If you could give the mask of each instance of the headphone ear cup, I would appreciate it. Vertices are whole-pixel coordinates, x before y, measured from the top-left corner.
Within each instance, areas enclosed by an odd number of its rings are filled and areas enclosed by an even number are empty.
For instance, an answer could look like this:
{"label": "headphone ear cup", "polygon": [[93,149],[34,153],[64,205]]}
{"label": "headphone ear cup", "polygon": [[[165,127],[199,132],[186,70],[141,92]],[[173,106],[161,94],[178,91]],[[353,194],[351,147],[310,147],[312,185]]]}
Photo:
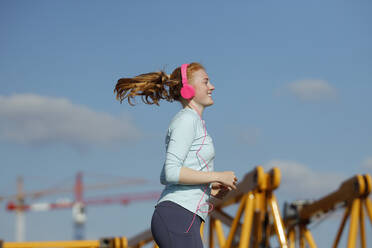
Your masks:
{"label": "headphone ear cup", "polygon": [[194,88],[190,85],[189,84],[185,84],[181,89],[181,96],[186,99],[190,99],[195,96],[195,92]]}

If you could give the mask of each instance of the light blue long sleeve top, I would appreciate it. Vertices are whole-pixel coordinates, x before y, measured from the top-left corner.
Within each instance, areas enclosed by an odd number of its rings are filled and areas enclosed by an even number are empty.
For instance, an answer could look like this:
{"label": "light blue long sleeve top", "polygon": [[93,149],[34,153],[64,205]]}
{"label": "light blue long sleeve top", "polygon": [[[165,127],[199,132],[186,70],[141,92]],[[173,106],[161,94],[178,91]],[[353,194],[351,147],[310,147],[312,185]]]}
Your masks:
{"label": "light blue long sleeve top", "polygon": [[[166,146],[166,158],[160,176],[160,181],[165,187],[155,206],[161,202],[168,200],[176,203],[198,215],[205,221],[208,215],[209,204],[205,203],[209,201],[211,192],[211,184],[188,185],[179,183],[179,178],[181,167],[183,166],[200,171],[214,171],[214,164],[215,152],[212,139],[208,134],[203,125],[204,121],[200,117],[196,111],[190,108],[183,108],[173,118],[168,128],[165,142]],[[205,132],[206,136],[204,140]],[[200,151],[197,154],[200,147]],[[197,210],[199,204],[199,210]]]}

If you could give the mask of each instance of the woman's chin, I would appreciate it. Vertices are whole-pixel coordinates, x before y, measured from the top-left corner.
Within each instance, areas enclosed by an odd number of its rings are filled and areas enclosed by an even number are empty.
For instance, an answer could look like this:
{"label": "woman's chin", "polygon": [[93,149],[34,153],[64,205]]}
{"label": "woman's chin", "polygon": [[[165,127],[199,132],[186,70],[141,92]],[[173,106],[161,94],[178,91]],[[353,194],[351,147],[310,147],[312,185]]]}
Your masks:
{"label": "woman's chin", "polygon": [[212,100],[207,104],[206,105],[207,107],[213,105],[214,103],[214,101]]}

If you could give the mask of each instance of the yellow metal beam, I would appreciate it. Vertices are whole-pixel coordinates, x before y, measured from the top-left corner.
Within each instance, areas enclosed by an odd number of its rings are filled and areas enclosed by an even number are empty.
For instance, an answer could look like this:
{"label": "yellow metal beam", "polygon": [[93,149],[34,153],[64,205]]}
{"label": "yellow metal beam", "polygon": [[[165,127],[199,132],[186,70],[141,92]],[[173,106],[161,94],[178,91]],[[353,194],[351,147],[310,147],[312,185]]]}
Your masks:
{"label": "yellow metal beam", "polygon": [[347,247],[350,248],[355,248],[356,244],[356,240],[358,229],[359,212],[360,208],[360,199],[355,199],[352,204],[351,211],[350,221],[349,230],[348,243]]}
{"label": "yellow metal beam", "polygon": [[240,236],[239,248],[249,248],[250,237],[251,231],[252,223],[254,200],[254,196],[251,192],[246,199],[244,215],[244,221],[242,225],[242,230]]}
{"label": "yellow metal beam", "polygon": [[244,195],[240,203],[238,210],[231,226],[225,246],[225,248],[230,248],[232,244],[233,239],[235,235],[237,227],[240,221],[241,216],[245,206],[246,200],[248,198],[248,194]]}
{"label": "yellow metal beam", "polygon": [[305,225],[304,229],[304,233],[303,231],[306,240],[309,245],[310,248],[317,248],[317,246],[313,238],[311,233],[307,228]]}
{"label": "yellow metal beam", "polygon": [[268,199],[271,209],[272,215],[274,220],[274,224],[276,233],[279,240],[280,246],[283,248],[288,248],[284,227],[278,206],[276,198],[274,194],[270,193],[268,197]]}
{"label": "yellow metal beam", "polygon": [[213,248],[215,247],[214,244],[214,218],[211,216],[209,220],[209,248]]}
{"label": "yellow metal beam", "polygon": [[359,214],[360,214],[359,218],[360,228],[360,239],[361,247],[363,248],[367,248],[366,244],[365,229],[364,215],[363,206],[364,199],[361,199],[360,204]]}
{"label": "yellow metal beam", "polygon": [[337,248],[339,242],[345,226],[347,219],[348,219],[351,207],[351,204],[349,204],[346,208],[344,212],[344,215],[338,230],[335,241],[334,242],[332,248]]}
{"label": "yellow metal beam", "polygon": [[295,231],[295,227],[291,228],[289,231],[288,238],[289,244],[289,248],[295,248],[295,236],[296,232]]}
{"label": "yellow metal beam", "polygon": [[367,198],[366,197],[365,201],[364,201],[367,213],[370,219],[371,225],[372,223],[372,203],[371,199]]}
{"label": "yellow metal beam", "polygon": [[226,242],[225,236],[223,230],[221,221],[217,219],[214,219],[214,227],[216,231],[218,240],[219,242],[219,247],[224,247]]}

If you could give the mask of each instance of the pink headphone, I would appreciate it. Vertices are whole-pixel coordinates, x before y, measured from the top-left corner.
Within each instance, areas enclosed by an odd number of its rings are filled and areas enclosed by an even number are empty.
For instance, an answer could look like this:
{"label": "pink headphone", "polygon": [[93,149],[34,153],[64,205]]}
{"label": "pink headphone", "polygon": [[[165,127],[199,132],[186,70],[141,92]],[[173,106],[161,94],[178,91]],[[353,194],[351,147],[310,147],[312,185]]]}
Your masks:
{"label": "pink headphone", "polygon": [[181,89],[181,96],[186,99],[190,99],[195,96],[195,92],[194,88],[190,85],[188,84],[187,73],[187,66],[190,64],[182,64],[181,67],[181,74],[183,87]]}

